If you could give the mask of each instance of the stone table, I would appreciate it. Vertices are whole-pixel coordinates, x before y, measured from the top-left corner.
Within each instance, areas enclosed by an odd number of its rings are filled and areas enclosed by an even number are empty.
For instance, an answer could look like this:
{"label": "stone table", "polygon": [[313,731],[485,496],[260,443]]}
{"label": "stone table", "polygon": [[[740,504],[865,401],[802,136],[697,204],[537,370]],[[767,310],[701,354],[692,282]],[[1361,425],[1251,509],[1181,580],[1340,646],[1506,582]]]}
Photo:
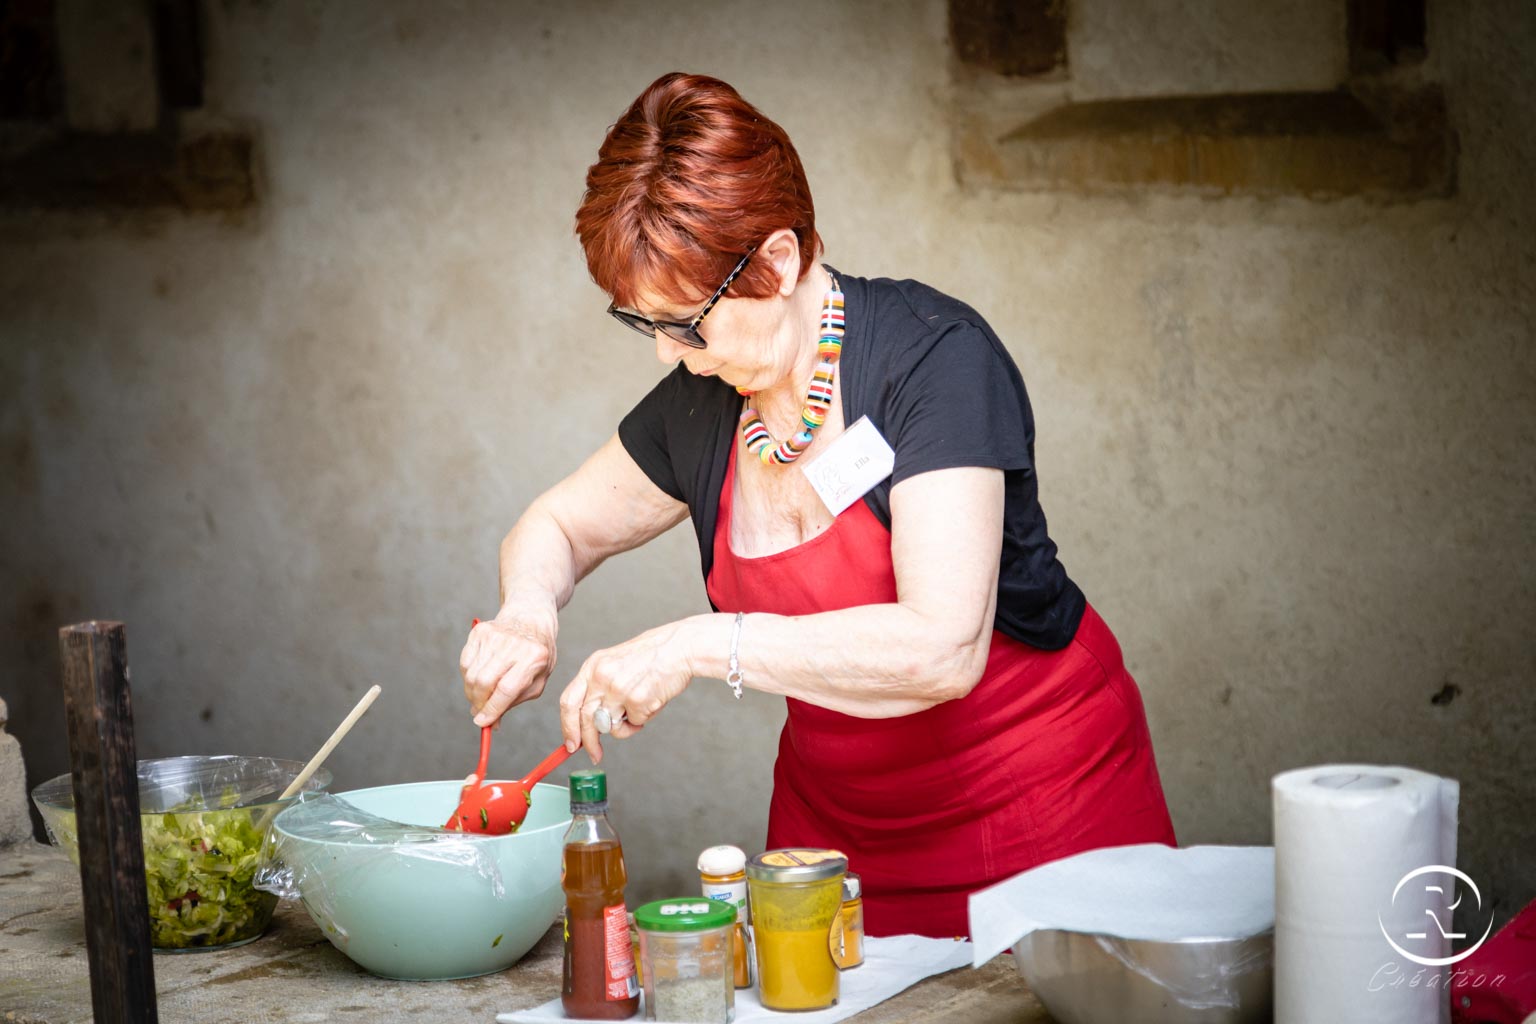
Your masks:
{"label": "stone table", "polygon": [[[300,906],[284,901],[265,937],[245,946],[219,952],[156,955],[154,962],[160,1021],[166,1024],[301,1024],[419,1019],[439,1024],[492,1024],[497,1012],[530,1007],[556,997],[560,987],[561,953],[558,931],[553,930],[515,966],[495,975],[452,982],[397,982],[370,976],[330,945]],[[0,848],[0,1022],[7,1024],[87,1024],[92,1017],[78,873],[61,851],[31,842]],[[890,1000],[849,1019],[862,1024],[1004,1024],[1050,1024],[1051,1019],[1014,971],[1011,958],[1003,955],[978,970],[964,969],[925,980]]]}

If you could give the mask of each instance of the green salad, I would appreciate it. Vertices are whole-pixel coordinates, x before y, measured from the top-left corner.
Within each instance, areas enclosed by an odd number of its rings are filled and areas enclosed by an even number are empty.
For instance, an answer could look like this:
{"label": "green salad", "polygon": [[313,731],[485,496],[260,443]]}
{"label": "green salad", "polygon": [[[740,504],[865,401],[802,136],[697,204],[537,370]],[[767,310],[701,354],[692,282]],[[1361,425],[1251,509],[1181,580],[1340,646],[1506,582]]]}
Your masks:
{"label": "green salad", "polygon": [[[141,814],[141,822],[152,945],[160,949],[188,949],[219,946],[254,938],[266,928],[276,907],[277,896],[253,888],[263,841],[252,816],[264,813],[261,807],[233,808],[234,793],[228,793],[223,802],[228,809],[200,810],[188,803],[168,812]],[[73,811],[55,811],[44,816],[55,839],[78,864],[78,831]]]}
{"label": "green salad", "polygon": [[153,946],[160,948],[185,948],[222,945],[256,936],[268,925],[278,897],[255,889],[253,883],[261,851],[262,837],[254,825],[251,808],[210,811],[185,811],[143,816],[143,841]]}

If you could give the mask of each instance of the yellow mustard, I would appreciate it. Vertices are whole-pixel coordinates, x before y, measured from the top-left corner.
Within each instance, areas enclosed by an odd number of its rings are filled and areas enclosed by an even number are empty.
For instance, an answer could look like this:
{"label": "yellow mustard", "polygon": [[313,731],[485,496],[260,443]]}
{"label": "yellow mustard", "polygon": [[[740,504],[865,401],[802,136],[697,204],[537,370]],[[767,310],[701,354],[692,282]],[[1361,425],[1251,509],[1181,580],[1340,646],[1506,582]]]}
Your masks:
{"label": "yellow mustard", "polygon": [[833,928],[839,922],[847,860],[840,852],[829,850],[794,849],[770,851],[753,858],[746,867],[754,933],[761,1004],[773,1010],[812,1010],[836,1005],[839,995],[839,975],[833,952]]}
{"label": "yellow mustard", "polygon": [[839,913],[839,924],[833,928],[833,949],[834,959],[839,969],[845,970],[860,966],[864,961],[863,943],[864,939],[861,881],[858,875],[850,872],[845,875],[843,883],[842,902]]}

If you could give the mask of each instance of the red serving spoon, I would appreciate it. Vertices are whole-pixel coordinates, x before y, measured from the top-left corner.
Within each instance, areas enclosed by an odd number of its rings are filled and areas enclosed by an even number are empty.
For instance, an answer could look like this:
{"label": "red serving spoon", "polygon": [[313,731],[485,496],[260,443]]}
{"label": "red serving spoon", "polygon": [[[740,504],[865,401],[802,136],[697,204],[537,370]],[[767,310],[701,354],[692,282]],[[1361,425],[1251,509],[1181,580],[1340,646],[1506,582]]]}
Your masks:
{"label": "red serving spoon", "polygon": [[[486,775],[492,737],[492,725],[482,726],[479,754],[477,766],[472,775],[468,777],[461,791],[460,805],[444,828],[455,828],[459,813],[473,788],[483,782]],[[482,622],[478,617],[473,617],[471,624],[472,630]]]}
{"label": "red serving spoon", "polygon": [[483,782],[489,750],[491,730],[487,727],[482,731],[481,758],[475,775],[483,781],[473,786],[466,786],[458,806],[444,827],[451,830],[501,835],[516,831],[525,820],[529,810],[531,789],[564,761],[570,753],[563,743],[544,759],[535,769],[522,779],[510,782]]}
{"label": "red serving spoon", "polygon": [[[543,760],[528,776],[513,782],[486,782],[493,726],[482,727],[478,762],[474,773],[461,791],[460,801],[444,827],[451,830],[500,835],[515,831],[525,820],[529,810],[531,789],[570,755],[563,744]],[[472,628],[481,622],[477,618],[472,621]]]}

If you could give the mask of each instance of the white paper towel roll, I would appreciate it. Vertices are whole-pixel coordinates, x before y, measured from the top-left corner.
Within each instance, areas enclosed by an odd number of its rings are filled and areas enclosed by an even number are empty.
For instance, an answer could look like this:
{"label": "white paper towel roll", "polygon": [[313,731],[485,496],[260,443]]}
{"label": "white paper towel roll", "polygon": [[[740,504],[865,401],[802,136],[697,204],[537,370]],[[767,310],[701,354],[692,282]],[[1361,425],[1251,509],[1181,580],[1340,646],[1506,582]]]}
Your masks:
{"label": "white paper towel roll", "polygon": [[1455,878],[1442,873],[1427,873],[1403,880],[1421,867],[1455,867],[1458,783],[1409,768],[1359,765],[1328,765],[1283,772],[1272,780],[1276,859],[1275,1024],[1442,1024],[1449,1019],[1448,967],[1422,965],[1398,953],[1388,938],[1413,955],[1429,959],[1449,956],[1450,904],[1456,899]]}

